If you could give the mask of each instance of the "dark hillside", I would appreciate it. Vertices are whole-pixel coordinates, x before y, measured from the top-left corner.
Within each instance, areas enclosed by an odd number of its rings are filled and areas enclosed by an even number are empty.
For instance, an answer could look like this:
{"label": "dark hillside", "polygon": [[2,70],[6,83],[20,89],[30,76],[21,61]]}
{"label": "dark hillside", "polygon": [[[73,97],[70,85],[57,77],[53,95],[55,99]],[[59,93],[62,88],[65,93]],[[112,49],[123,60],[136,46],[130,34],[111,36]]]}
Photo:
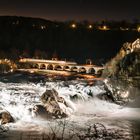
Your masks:
{"label": "dark hillside", "polygon": [[85,62],[85,59],[90,58],[94,60],[104,59],[106,60],[112,58],[118,51],[123,43],[127,41],[131,42],[137,38],[140,34],[136,31],[130,31],[113,30],[105,31],[94,29],[91,30],[80,26],[74,29],[70,27],[68,22],[61,23],[63,22],[54,22],[42,19],[32,18],[20,17],[0,16],[0,57],[4,58],[6,53],[7,57],[16,58],[20,55],[26,57],[34,57],[36,56],[46,58],[52,58],[54,55],[62,59],[65,58],[74,59],[80,62]]}

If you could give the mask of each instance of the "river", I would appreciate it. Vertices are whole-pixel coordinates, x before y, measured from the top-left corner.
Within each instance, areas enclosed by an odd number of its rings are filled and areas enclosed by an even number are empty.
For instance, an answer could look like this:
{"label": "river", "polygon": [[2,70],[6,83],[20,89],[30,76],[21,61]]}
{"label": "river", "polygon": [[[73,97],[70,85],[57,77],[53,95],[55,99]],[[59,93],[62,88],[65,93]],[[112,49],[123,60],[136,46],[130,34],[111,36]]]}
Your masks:
{"label": "river", "polygon": [[[0,139],[5,140],[35,139],[39,140],[43,139],[48,139],[47,134],[53,132],[63,139],[66,139],[62,137],[69,137],[73,135],[72,139],[80,139],[82,136],[85,140],[86,138],[85,134],[92,135],[94,131],[88,132],[88,130],[96,125],[99,131],[107,131],[105,136],[100,135],[98,139],[116,139],[124,139],[128,140],[135,139],[140,139],[140,108],[138,107],[122,106],[112,103],[98,99],[96,95],[106,92],[102,84],[98,81],[93,80],[93,84],[89,84],[89,81],[84,79],[62,80],[49,80],[49,78],[44,78],[43,76],[33,75],[19,73],[17,74],[1,76],[0,81],[0,106],[9,112],[14,117],[15,121],[14,123],[10,123],[2,126],[6,131],[0,134]],[[54,88],[64,99],[68,101],[71,106],[71,111],[69,117],[65,119],[53,120],[45,120],[38,118],[33,117],[29,110],[31,108],[36,104],[40,104],[40,96],[44,93],[46,89],[51,89]],[[79,100],[76,101],[69,98],[74,95],[78,95]],[[65,131],[63,136],[62,132],[65,125]],[[92,93],[92,98],[88,93]]]}

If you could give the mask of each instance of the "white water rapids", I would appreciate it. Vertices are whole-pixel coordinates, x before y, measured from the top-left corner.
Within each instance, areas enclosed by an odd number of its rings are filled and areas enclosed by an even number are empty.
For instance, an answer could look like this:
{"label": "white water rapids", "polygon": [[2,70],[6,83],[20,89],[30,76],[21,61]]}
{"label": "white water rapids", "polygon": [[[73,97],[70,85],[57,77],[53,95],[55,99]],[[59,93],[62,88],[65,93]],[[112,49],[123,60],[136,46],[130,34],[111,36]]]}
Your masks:
{"label": "white water rapids", "polygon": [[[46,88],[49,89],[55,88],[57,92],[58,90],[59,95],[65,98],[70,105],[71,113],[67,119],[64,119],[69,122],[68,127],[73,126],[77,131],[86,129],[90,125],[99,122],[105,125],[107,128],[111,128],[123,130],[128,134],[128,139],[132,139],[131,130],[133,129],[137,129],[137,127],[133,126],[133,122],[140,120],[140,109],[138,108],[123,107],[106,101],[101,100],[95,97],[97,94],[106,93],[102,85],[96,85],[90,86],[85,83],[81,81],[73,80],[74,81],[64,82],[65,81],[54,82],[38,83],[36,84],[31,82],[15,83],[6,83],[0,82],[0,107],[8,111],[13,116],[16,121],[14,123],[6,124],[7,127],[12,131],[36,131],[40,133],[44,133],[48,132],[48,124],[50,127],[50,123],[52,126],[56,125],[56,121],[52,121],[39,119],[34,118],[32,114],[29,112],[29,108],[31,108],[35,105],[40,103],[40,96],[45,92]],[[80,99],[76,103],[69,97],[77,94]],[[93,95],[93,97],[88,96],[90,91]]]}

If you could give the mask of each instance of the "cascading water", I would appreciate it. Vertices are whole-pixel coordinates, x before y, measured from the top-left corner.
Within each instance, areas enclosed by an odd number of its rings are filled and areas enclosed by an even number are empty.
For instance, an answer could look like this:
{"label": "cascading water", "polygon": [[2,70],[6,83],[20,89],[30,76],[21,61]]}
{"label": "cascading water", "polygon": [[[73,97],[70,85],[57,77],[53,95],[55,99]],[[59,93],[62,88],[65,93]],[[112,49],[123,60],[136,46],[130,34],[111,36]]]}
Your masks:
{"label": "cascading water", "polygon": [[10,113],[14,118],[16,122],[12,123],[6,124],[11,131],[36,131],[44,133],[48,127],[48,123],[54,125],[55,121],[49,120],[43,120],[40,118],[35,118],[30,110],[35,105],[40,103],[40,96],[44,93],[46,89],[55,89],[59,94],[59,96],[63,97],[69,105],[70,110],[69,117],[65,119],[69,122],[69,126],[73,126],[78,130],[85,129],[89,124],[93,124],[99,122],[103,124],[108,128],[111,128],[123,130],[130,134],[127,138],[132,139],[131,129],[138,129],[132,126],[135,119],[139,124],[140,114],[140,108],[130,108],[122,106],[106,101],[97,98],[97,95],[102,94],[107,92],[104,88],[104,85],[99,82],[95,82],[95,84],[91,85],[87,84],[86,80],[81,81],[77,80],[73,80],[71,81],[61,81],[40,83],[40,82],[36,83],[30,82],[17,83],[9,82],[0,82],[0,107],[4,109]]}

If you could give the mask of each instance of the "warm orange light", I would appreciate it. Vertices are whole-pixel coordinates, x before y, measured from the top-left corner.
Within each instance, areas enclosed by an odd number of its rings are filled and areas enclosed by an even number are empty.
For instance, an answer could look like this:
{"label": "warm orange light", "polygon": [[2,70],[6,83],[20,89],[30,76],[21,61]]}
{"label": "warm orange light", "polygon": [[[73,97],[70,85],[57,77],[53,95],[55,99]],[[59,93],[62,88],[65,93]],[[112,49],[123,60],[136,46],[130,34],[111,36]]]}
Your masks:
{"label": "warm orange light", "polygon": [[107,26],[104,25],[103,28],[105,31],[107,28]]}
{"label": "warm orange light", "polygon": [[104,26],[98,28],[101,30],[106,30],[104,31],[109,30],[109,26],[108,28],[105,24]]}
{"label": "warm orange light", "polygon": [[140,32],[140,25],[137,29],[138,32]]}
{"label": "warm orange light", "polygon": [[91,29],[94,27],[91,25],[89,25],[88,28]]}
{"label": "warm orange light", "polygon": [[72,28],[76,28],[76,24],[73,23],[71,26]]}

